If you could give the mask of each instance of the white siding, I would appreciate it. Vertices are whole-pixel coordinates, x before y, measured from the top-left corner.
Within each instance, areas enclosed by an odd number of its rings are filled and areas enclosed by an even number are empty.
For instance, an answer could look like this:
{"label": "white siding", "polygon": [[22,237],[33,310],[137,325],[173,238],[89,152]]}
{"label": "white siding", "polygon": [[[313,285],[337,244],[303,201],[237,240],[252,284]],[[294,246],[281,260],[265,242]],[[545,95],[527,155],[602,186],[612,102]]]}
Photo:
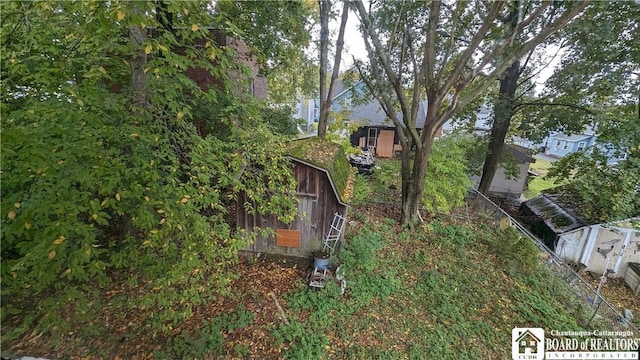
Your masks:
{"label": "white siding", "polygon": [[[523,164],[518,164],[519,170],[519,174],[517,178],[513,179],[507,179],[505,172],[503,168],[498,168],[493,179],[489,190],[490,192],[506,194],[507,193],[515,194],[519,196],[523,193],[530,163],[525,163]],[[470,180],[475,183],[476,189],[480,181],[480,176],[473,175]]]}
{"label": "white siding", "polygon": [[575,264],[579,264],[586,244],[589,236],[590,227],[583,227],[560,235],[558,242],[555,248],[555,253],[559,258],[568,263]]}
{"label": "white siding", "polygon": [[584,270],[599,274],[603,274],[609,269],[613,271],[615,276],[624,276],[629,262],[640,262],[640,237],[636,231],[628,228],[614,227],[606,227],[598,225],[594,225],[585,227],[560,235],[555,251],[556,255],[568,263],[581,264],[585,266]]}

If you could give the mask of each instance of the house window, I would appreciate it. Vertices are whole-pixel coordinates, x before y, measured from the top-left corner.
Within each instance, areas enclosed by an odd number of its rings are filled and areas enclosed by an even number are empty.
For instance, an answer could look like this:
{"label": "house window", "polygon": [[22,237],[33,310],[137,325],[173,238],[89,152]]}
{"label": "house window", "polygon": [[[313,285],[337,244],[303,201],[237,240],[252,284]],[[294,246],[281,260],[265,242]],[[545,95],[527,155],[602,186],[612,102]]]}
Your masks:
{"label": "house window", "polygon": [[555,149],[558,149],[560,145],[560,140],[556,140],[555,147]]}
{"label": "house window", "polygon": [[568,148],[569,142],[567,141],[563,141],[563,150],[567,150]]}
{"label": "house window", "polygon": [[368,130],[368,134],[367,147],[371,148],[375,148],[377,143],[377,133],[378,129],[376,128],[369,128]]}
{"label": "house window", "polygon": [[586,146],[586,142],[584,141],[580,141],[577,146],[577,150],[579,151],[585,148]]}

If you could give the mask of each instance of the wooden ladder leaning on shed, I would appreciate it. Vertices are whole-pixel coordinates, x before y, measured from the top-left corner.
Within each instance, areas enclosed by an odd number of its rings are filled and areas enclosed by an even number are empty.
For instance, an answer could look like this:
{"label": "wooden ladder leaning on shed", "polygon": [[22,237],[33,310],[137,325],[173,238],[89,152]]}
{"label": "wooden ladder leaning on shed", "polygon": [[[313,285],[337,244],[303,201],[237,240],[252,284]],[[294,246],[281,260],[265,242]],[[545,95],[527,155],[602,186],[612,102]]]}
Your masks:
{"label": "wooden ladder leaning on shed", "polygon": [[[323,250],[328,251],[331,255],[336,248],[340,239],[346,223],[346,218],[338,213],[336,211],[328,232],[323,242]],[[328,268],[320,269],[316,266],[310,276],[310,281],[309,286],[316,288],[324,288],[326,280],[333,279],[333,274],[328,272]],[[341,293],[343,293],[347,283],[341,278],[338,279],[341,286]]]}

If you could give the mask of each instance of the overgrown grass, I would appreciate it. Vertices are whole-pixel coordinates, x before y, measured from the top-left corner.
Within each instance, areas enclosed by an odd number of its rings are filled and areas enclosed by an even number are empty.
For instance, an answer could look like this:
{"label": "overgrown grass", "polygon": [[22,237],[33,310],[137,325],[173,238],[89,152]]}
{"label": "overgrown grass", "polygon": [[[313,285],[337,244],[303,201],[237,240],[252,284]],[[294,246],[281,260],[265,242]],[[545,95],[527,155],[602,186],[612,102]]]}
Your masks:
{"label": "overgrown grass", "polygon": [[368,181],[365,175],[357,174],[355,178],[354,185],[353,195],[350,202],[354,205],[363,205],[367,203],[370,197],[373,192],[373,190]]}
{"label": "overgrown grass", "polygon": [[[165,339],[162,348],[153,354],[156,358],[233,358],[260,357],[245,342],[227,343],[229,333],[259,324],[259,334],[269,334],[266,347],[273,346],[279,356],[295,359],[507,359],[511,357],[511,329],[515,327],[541,327],[546,329],[579,330],[588,322],[590,315],[572,294],[565,283],[540,265],[540,254],[535,246],[510,228],[499,233],[481,224],[456,223],[448,217],[442,217],[412,230],[404,229],[382,209],[376,212],[370,198],[396,200],[384,197],[398,180],[393,161],[380,161],[377,174],[370,178],[358,177],[354,189],[355,198],[361,198],[361,208],[354,206],[349,215],[360,223],[349,227],[339,258],[347,283],[346,292],[342,296],[339,284],[331,282],[322,290],[311,289],[304,281],[294,290],[279,298],[289,320],[289,325],[277,322],[259,323],[259,312],[252,312],[248,307],[234,306],[232,312],[206,317],[202,323]],[[257,293],[239,291],[234,295],[252,297],[248,304],[261,301]],[[102,354],[105,348],[87,348],[91,353]],[[104,338],[110,335],[97,333],[90,338]],[[129,336],[149,335],[132,331]],[[110,344],[119,344],[117,340],[108,339]]]}
{"label": "overgrown grass", "polygon": [[581,325],[577,319],[585,319],[581,306],[568,290],[565,284],[539,265],[539,254],[535,246],[510,229],[499,233],[487,227],[474,227],[442,221],[431,222],[413,233],[381,220],[368,222],[369,229],[362,229],[348,237],[341,255],[348,285],[346,294],[340,297],[337,285],[317,291],[304,287],[291,294],[287,300],[287,310],[295,320],[294,324],[278,326],[275,338],[288,343],[287,358],[384,359],[449,359],[510,358],[511,328],[516,327],[540,327],[552,329],[581,330]]}
{"label": "overgrown grass", "polygon": [[[171,338],[166,350],[162,350],[155,353],[153,357],[160,358],[202,358],[206,355],[211,355],[220,356],[225,349],[225,340],[223,332],[230,332],[236,329],[244,328],[252,323],[254,318],[254,314],[241,308],[231,313],[219,315],[206,322],[193,334],[181,334],[175,338]],[[247,356],[248,349],[242,346],[236,346],[234,350],[239,357]]]}
{"label": "overgrown grass", "polygon": [[397,159],[376,159],[376,163],[373,175],[368,179],[372,190],[371,199],[380,202],[394,202],[398,201],[401,187],[402,185],[400,163]]}
{"label": "overgrown grass", "polygon": [[[350,230],[340,257],[348,285],[345,295],[340,297],[338,285],[332,284],[319,292],[305,287],[293,293],[287,300],[287,310],[295,321],[291,326],[281,325],[276,330],[276,338],[288,347],[286,354],[287,358],[380,359],[475,359],[483,358],[504,359],[511,357],[511,329],[515,327],[540,327],[550,329],[580,330],[586,323],[585,310],[578,299],[573,296],[564,282],[551,274],[546,267],[540,266],[540,254],[534,244],[510,228],[499,233],[484,225],[461,224],[448,220],[436,220],[410,232],[383,216],[372,216],[370,210],[362,211],[355,207],[351,216],[366,226]],[[397,161],[378,161],[379,167],[369,181],[368,187],[381,200],[397,182]]]}

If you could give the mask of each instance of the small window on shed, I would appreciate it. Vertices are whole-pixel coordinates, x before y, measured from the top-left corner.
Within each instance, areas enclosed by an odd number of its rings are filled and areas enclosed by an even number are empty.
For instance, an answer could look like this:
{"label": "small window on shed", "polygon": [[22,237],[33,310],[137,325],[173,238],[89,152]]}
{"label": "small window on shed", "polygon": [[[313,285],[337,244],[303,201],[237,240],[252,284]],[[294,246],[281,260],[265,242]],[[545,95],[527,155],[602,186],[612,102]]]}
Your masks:
{"label": "small window on shed", "polygon": [[577,146],[577,150],[579,151],[585,148],[586,146],[586,142],[584,141],[580,141]]}
{"label": "small window on shed", "polygon": [[569,146],[568,147],[569,143],[568,141],[563,141],[563,150],[567,150]]}

